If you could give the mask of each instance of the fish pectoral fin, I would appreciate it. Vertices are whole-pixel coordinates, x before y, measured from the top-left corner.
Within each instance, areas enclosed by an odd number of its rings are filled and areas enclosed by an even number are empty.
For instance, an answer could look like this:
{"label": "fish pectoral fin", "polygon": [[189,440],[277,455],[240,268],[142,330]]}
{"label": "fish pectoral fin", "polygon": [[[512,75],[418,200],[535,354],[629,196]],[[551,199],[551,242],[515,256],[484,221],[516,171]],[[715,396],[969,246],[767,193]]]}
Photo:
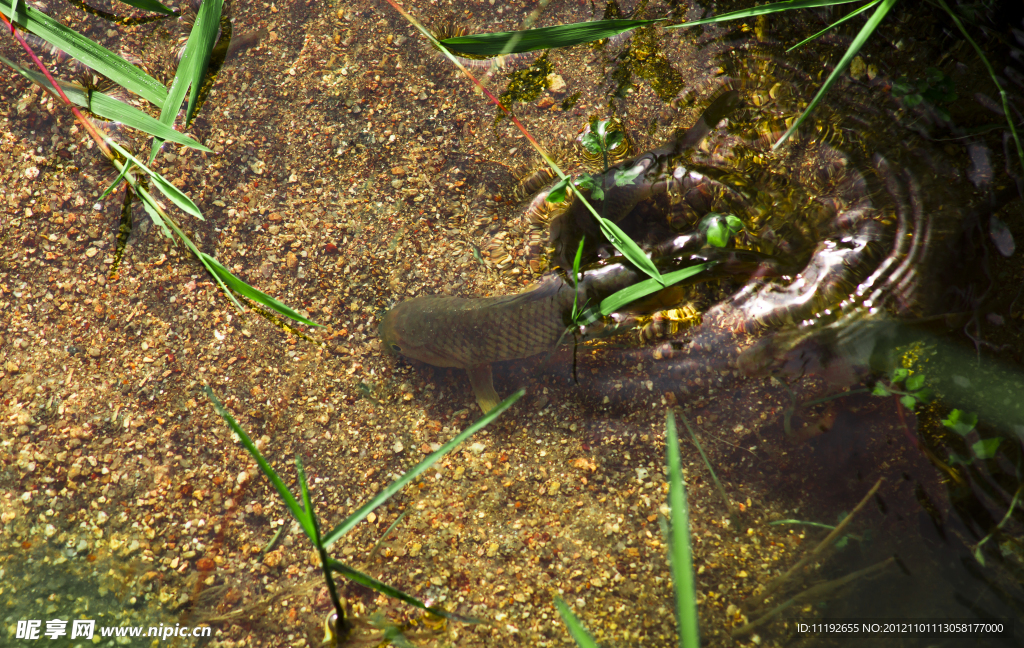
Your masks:
{"label": "fish pectoral fin", "polygon": [[490,364],[482,364],[472,367],[466,369],[478,404],[485,414],[495,408],[501,401],[501,399],[494,389],[493,382],[492,373]]}

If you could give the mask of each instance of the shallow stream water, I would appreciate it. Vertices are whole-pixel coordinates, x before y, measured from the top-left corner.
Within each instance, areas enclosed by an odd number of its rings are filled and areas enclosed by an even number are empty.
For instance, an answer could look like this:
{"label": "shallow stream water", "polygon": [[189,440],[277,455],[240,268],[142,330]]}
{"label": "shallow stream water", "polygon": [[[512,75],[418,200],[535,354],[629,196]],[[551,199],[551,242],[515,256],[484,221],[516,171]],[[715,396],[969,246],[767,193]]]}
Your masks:
{"label": "shallow stream water", "polygon": [[[412,645],[574,646],[551,601],[559,595],[604,646],[676,646],[673,589],[666,557],[665,415],[679,416],[703,645],[833,645],[837,637],[801,631],[799,623],[957,620],[1014,624],[1013,636],[857,633],[841,645],[1019,645],[1024,620],[1021,373],[1024,268],[1011,242],[1024,237],[1018,186],[1021,174],[996,91],[971,47],[934,6],[909,3],[894,10],[797,138],[774,153],[770,145],[811,98],[863,22],[859,21],[788,54],[785,49],[842,15],[827,9],[688,31],[650,27],[603,43],[517,58],[491,73],[477,61],[470,69],[498,93],[516,78],[525,93],[509,106],[537,140],[575,172],[601,173],[573,144],[591,119],[619,119],[637,157],[672,141],[730,89],[741,101],[665,167],[663,187],[621,216],[623,228],[650,249],[691,230],[708,212],[734,212],[746,226],[730,245],[761,257],[757,269],[689,287],[660,308],[679,310],[624,333],[493,366],[498,394],[527,390],[518,404],[378,509],[332,548],[333,555],[372,576],[483,624],[441,624],[352,582],[339,581],[340,593],[360,625],[351,645],[380,645],[386,624],[399,625]],[[209,638],[170,638],[180,646],[319,646],[330,601],[304,535],[200,389],[211,386],[296,493],[293,458],[301,455],[323,529],[330,528],[481,415],[466,374],[382,353],[376,329],[387,310],[413,296],[507,296],[535,286],[556,263],[544,249],[574,250],[577,238],[545,238],[558,209],[529,201],[520,184],[539,161],[520,132],[385,2],[232,4],[232,32],[246,46],[231,50],[190,133],[210,146],[211,155],[165,146],[155,167],[197,202],[207,220],[179,219],[194,241],[239,276],[325,326],[296,335],[257,315],[237,313],[185,249],[168,243],[139,207],[117,275],[112,277],[123,193],[99,199],[114,175],[66,111],[19,76],[0,81],[4,128],[0,276],[0,490],[0,644],[20,646],[19,620],[94,619],[99,627],[210,626]],[[122,29],[63,5],[50,12],[159,75],[188,27],[169,22]],[[1018,120],[1022,16],[997,5],[969,27],[1005,83]],[[489,1],[406,5],[424,24],[492,31],[517,29],[538,4]],[[536,20],[543,26],[618,16],[699,19],[707,10],[681,2],[554,2]],[[835,547],[778,584],[778,580],[863,501]],[[978,416],[974,429],[943,425],[954,409]],[[933,392],[928,401],[900,403],[910,384]],[[112,126],[117,136],[147,151],[143,138]],[[924,97],[918,104],[899,93],[908,82]],[[78,72],[50,58],[62,77]]]}

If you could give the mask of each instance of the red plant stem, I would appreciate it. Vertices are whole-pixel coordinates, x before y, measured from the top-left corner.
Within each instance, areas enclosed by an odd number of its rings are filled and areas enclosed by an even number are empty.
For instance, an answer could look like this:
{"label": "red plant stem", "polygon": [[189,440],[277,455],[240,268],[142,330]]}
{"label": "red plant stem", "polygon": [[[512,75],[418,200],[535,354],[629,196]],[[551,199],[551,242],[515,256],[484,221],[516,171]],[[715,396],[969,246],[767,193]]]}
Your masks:
{"label": "red plant stem", "polygon": [[62,99],[71,109],[76,118],[93,138],[104,155],[109,159],[114,159],[113,154],[93,124],[72,104],[46,67],[35,54],[27,43],[15,29],[13,24],[4,14],[0,14],[0,18],[11,28],[12,35],[17,39],[36,65],[42,72]]}

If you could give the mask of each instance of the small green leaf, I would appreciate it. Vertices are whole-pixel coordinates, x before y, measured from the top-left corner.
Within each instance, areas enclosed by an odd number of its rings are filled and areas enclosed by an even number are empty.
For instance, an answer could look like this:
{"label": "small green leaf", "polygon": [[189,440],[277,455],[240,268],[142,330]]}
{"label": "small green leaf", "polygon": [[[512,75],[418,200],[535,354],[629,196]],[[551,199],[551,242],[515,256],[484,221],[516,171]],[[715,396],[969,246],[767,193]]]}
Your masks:
{"label": "small green leaf", "polygon": [[583,135],[582,141],[582,146],[589,152],[595,155],[598,155],[602,153],[601,139],[599,135],[592,130]]}
{"label": "small green leaf", "polygon": [[917,106],[923,102],[923,97],[919,94],[915,93],[906,95],[903,99],[905,105],[912,108]]}
{"label": "small green leaf", "polygon": [[924,403],[928,402],[932,399],[933,395],[932,391],[926,388],[918,391],[914,393],[915,398],[919,401]]}
{"label": "small green leaf", "polygon": [[169,199],[182,210],[200,220],[205,220],[196,204],[176,187],[156,172],[150,169],[125,149],[109,138],[104,137],[107,144],[119,152],[127,159],[133,162],[143,171],[149,175],[158,189]]}
{"label": "small green leaf", "polygon": [[943,425],[952,430],[961,436],[965,436],[973,430],[977,423],[977,416],[972,413],[963,412],[958,409],[952,410],[947,418],[942,420]]}
{"label": "small green leaf", "polygon": [[610,133],[606,136],[606,149],[611,150],[618,146],[623,140],[626,134],[621,130],[617,130]]}
{"label": "small green leaf", "polygon": [[732,214],[726,214],[726,221],[730,231],[733,234],[737,233],[742,230],[745,226],[742,220],[738,217]]}
{"label": "small green leaf", "polygon": [[565,201],[567,194],[568,179],[560,179],[549,191],[546,200],[552,203],[561,203]]}
{"label": "small green leaf", "polygon": [[665,284],[656,266],[640,247],[613,222],[609,220],[595,216],[602,231],[607,240],[639,269],[663,286]]}
{"label": "small green leaf", "polygon": [[898,368],[893,371],[891,381],[893,384],[901,382],[906,379],[909,374],[909,370],[905,368]]}
{"label": "small green leaf", "polygon": [[581,190],[586,191],[595,188],[595,180],[591,175],[584,173],[573,181],[573,184]]}
{"label": "small green leaf", "polygon": [[872,392],[873,395],[882,397],[891,395],[890,391],[885,385],[880,382],[877,382]]}
{"label": "small green leaf", "polygon": [[631,184],[645,170],[644,166],[639,164],[627,169],[616,169],[614,172],[614,185],[621,187]]}
{"label": "small green leaf", "polygon": [[849,536],[844,534],[834,545],[836,549],[841,549],[847,546],[849,542]]}
{"label": "small green leaf", "polygon": [[926,377],[922,374],[916,374],[908,378],[906,382],[906,387],[908,391],[916,391],[922,388]]}
{"label": "small green leaf", "polygon": [[572,612],[567,605],[560,597],[556,596],[554,600],[557,609],[570,634],[580,648],[599,648],[599,644],[594,639],[587,631],[579,620]]}
{"label": "small green leaf", "polygon": [[982,439],[976,442],[972,446],[973,454],[980,459],[990,459],[995,456],[1002,440],[1001,438],[991,438],[989,439]]}
{"label": "small green leaf", "polygon": [[243,296],[271,309],[297,322],[314,327],[323,326],[301,315],[292,308],[244,282],[236,277],[213,257],[205,253],[199,252],[198,256],[210,272],[232,290]]}
{"label": "small green leaf", "polygon": [[156,0],[121,0],[122,2],[143,10],[167,15],[171,15],[175,12]]}
{"label": "small green leaf", "polygon": [[591,191],[590,195],[592,199],[597,200],[604,200],[605,194],[603,188],[597,185],[594,185]]}
{"label": "small green leaf", "polygon": [[906,408],[911,410],[915,407],[917,402],[915,397],[910,395],[905,395],[900,398],[901,404]]}
{"label": "small green leaf", "polygon": [[983,553],[980,545],[974,550],[974,556],[978,563],[984,567],[986,565]]}

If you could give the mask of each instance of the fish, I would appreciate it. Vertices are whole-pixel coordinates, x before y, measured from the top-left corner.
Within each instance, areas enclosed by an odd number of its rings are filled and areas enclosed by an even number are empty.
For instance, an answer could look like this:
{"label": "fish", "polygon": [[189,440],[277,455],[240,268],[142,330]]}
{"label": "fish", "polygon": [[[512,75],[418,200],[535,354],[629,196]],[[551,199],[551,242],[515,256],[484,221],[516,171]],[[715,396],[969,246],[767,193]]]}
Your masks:
{"label": "fish", "polygon": [[[601,260],[582,269],[574,282],[566,271],[551,272],[535,286],[514,295],[478,298],[446,296],[423,296],[404,301],[385,313],[378,326],[378,334],[385,351],[438,367],[466,369],[479,407],[485,414],[502,402],[493,385],[492,363],[527,358],[555,350],[561,342],[573,339],[568,333],[579,325],[573,321],[574,306],[595,305],[614,293],[648,278],[622,256]],[[688,286],[698,282],[733,276],[747,277],[756,273],[780,276],[792,270],[783,261],[755,251],[723,248],[697,248],[703,245],[703,236],[684,233],[648,254],[662,273],[706,263],[710,266],[683,282],[672,285],[630,306],[628,312],[651,313],[678,302]],[[597,336],[581,326],[582,339]],[[589,330],[598,331],[604,327],[599,326]]]}

